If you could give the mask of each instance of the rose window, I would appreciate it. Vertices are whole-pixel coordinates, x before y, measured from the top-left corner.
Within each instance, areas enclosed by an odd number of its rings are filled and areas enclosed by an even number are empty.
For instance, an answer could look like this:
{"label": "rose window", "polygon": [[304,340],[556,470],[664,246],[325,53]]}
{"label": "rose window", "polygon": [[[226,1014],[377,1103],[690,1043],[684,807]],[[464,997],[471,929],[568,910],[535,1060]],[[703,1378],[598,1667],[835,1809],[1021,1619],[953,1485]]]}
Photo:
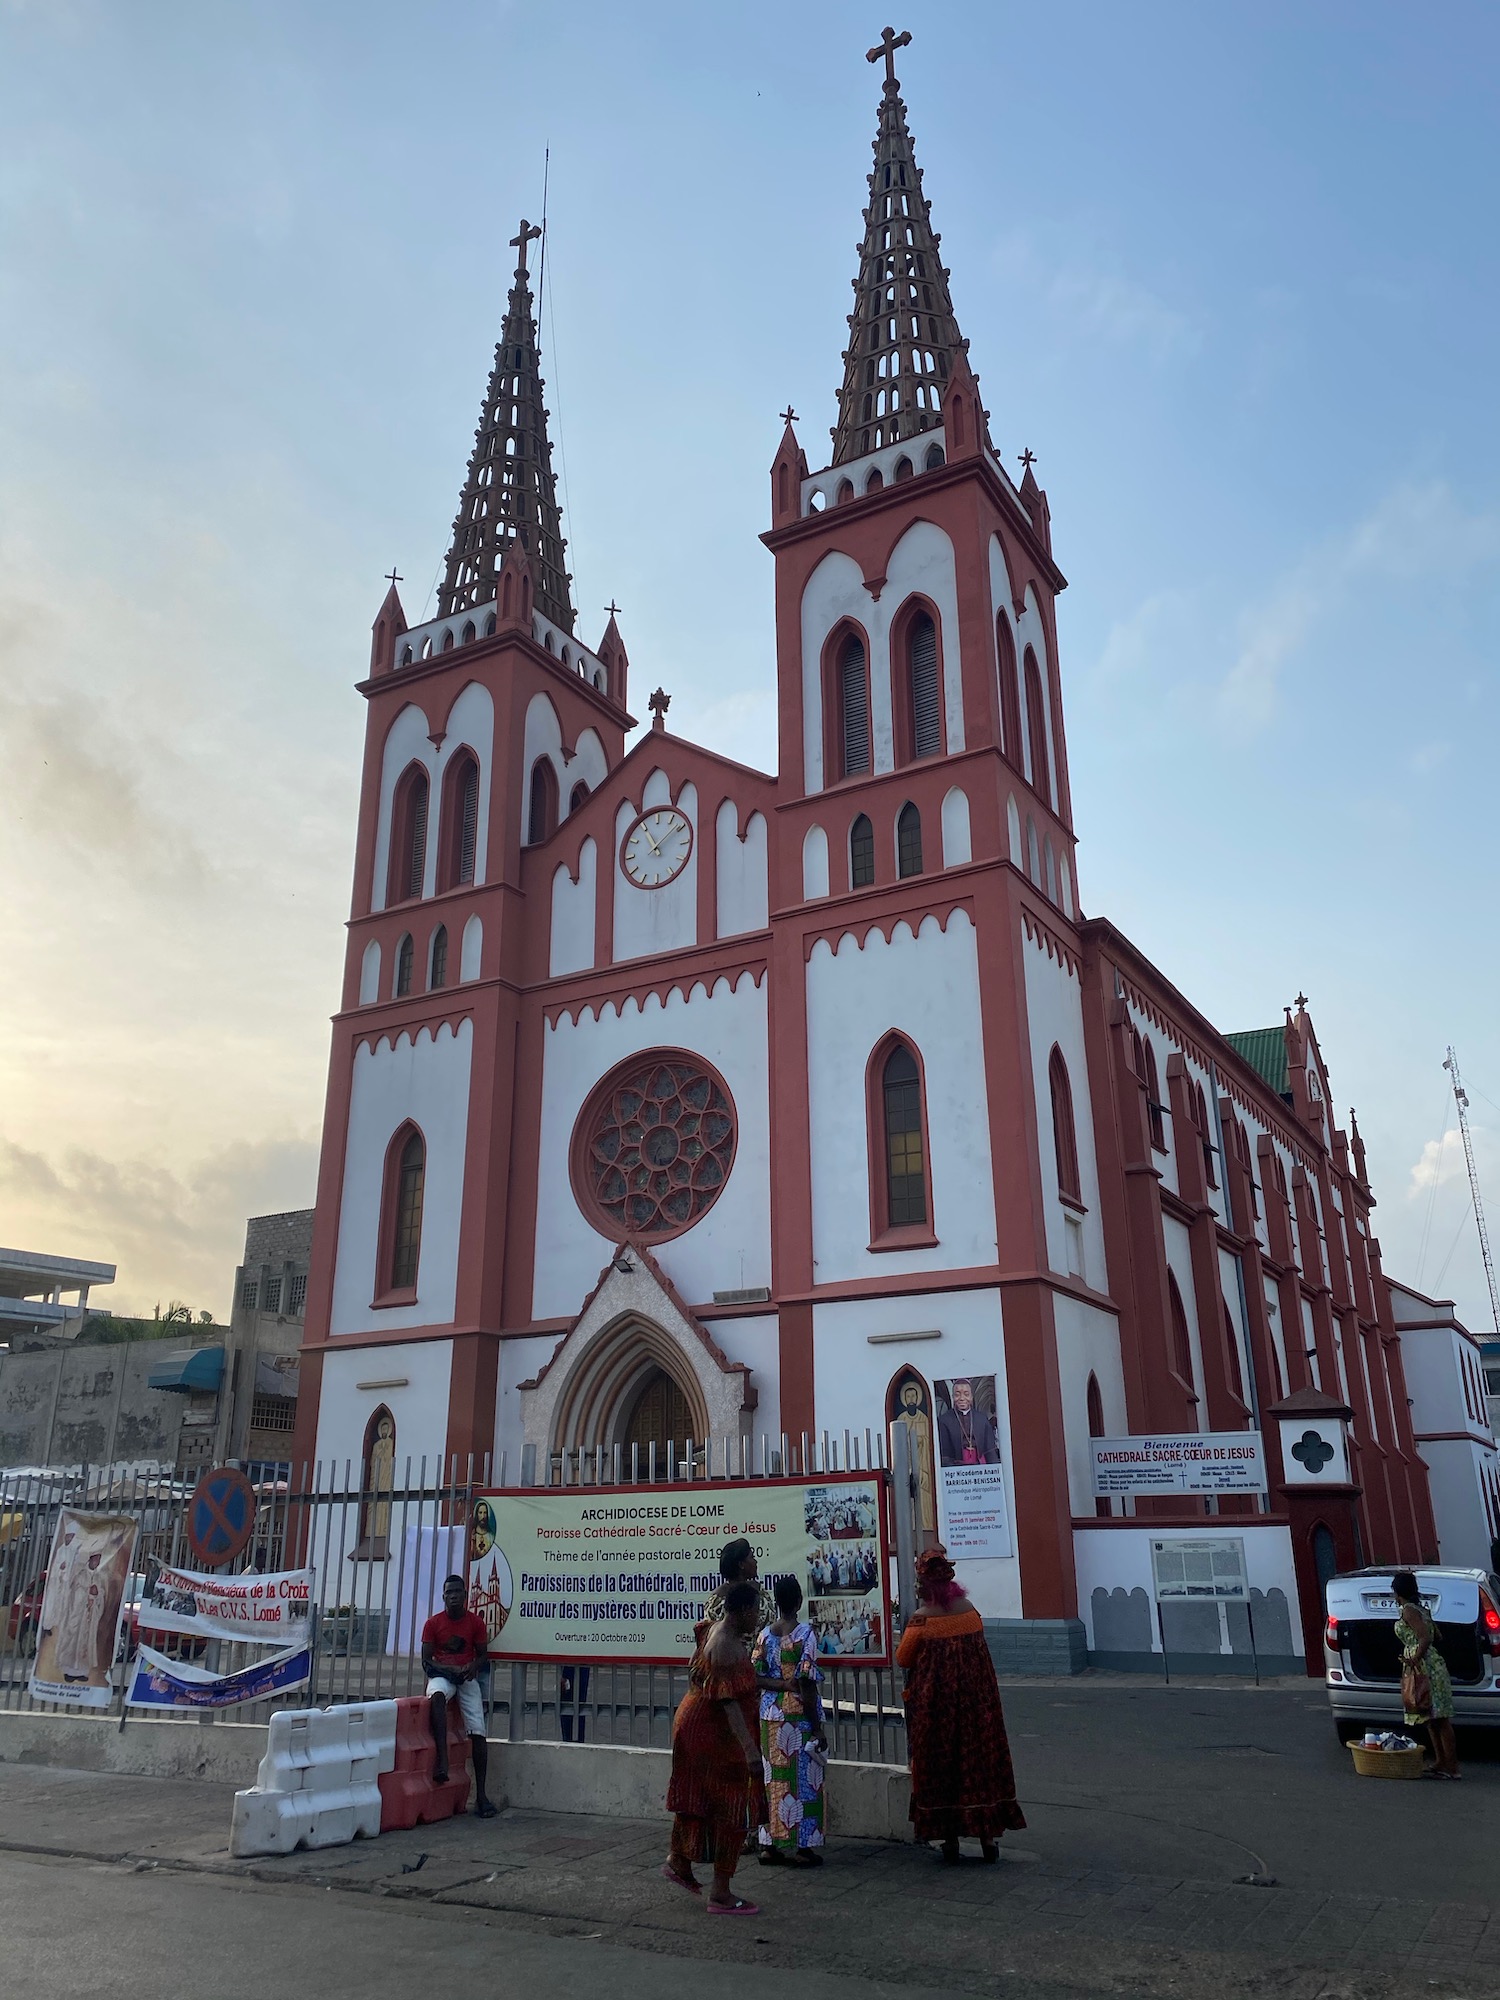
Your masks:
{"label": "rose window", "polygon": [[684,1054],[662,1052],[632,1059],[605,1078],[586,1105],[575,1135],[574,1182],[582,1204],[594,1212],[606,1233],[661,1239],[687,1229],[715,1203],[728,1178],[734,1157],[736,1134],[734,1108],[724,1081],[700,1059]]}

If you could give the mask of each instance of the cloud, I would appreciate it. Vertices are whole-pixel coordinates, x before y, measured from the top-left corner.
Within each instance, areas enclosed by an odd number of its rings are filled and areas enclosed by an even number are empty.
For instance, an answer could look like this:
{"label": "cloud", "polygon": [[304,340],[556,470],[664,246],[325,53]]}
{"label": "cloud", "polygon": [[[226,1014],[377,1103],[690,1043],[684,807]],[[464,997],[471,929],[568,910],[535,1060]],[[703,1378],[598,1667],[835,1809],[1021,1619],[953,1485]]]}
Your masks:
{"label": "cloud", "polygon": [[1157,361],[1196,351],[1201,345],[1201,332],[1186,314],[1170,305],[1140,283],[1118,274],[1075,268],[1058,272],[1047,287],[1045,296],[1056,313],[1083,332],[1114,343],[1144,346]]}
{"label": "cloud", "polygon": [[247,1216],[311,1205],[316,1179],[317,1139],[305,1133],[232,1143],[179,1170],[143,1159],[116,1160],[83,1148],[68,1148],[54,1159],[0,1136],[0,1190],[6,1197],[8,1236],[41,1253],[86,1257],[120,1266],[116,1286],[99,1291],[95,1302],[118,1313],[149,1312],[155,1303],[174,1296],[225,1317]]}
{"label": "cloud", "polygon": [[1413,1199],[1436,1186],[1440,1187],[1466,1176],[1466,1167],[1460,1134],[1453,1128],[1443,1134],[1442,1140],[1430,1140],[1425,1143],[1420,1157],[1410,1170],[1410,1183],[1407,1190],[1408,1199]]}

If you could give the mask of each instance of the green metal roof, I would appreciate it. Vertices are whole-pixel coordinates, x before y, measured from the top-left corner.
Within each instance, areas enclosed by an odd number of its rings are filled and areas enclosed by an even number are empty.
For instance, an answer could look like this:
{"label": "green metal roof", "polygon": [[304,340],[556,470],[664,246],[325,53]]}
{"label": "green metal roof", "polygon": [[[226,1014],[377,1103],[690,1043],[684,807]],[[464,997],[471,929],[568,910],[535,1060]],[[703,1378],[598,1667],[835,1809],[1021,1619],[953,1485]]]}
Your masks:
{"label": "green metal roof", "polygon": [[1286,1095],[1290,1088],[1283,1026],[1225,1034],[1224,1038],[1278,1095]]}

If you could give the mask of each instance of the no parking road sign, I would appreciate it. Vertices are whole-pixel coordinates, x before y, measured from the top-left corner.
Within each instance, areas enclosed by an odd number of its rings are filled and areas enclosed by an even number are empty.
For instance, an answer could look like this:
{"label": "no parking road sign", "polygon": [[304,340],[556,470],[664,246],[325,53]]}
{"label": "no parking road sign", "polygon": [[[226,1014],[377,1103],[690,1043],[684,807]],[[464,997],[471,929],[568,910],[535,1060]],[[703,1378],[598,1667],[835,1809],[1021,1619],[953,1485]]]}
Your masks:
{"label": "no parking road sign", "polygon": [[236,1558],[248,1544],[255,1528],[256,1496],[251,1483],[241,1471],[227,1467],[209,1469],[201,1476],[188,1506],[187,1539],[194,1556],[208,1568],[216,1568]]}

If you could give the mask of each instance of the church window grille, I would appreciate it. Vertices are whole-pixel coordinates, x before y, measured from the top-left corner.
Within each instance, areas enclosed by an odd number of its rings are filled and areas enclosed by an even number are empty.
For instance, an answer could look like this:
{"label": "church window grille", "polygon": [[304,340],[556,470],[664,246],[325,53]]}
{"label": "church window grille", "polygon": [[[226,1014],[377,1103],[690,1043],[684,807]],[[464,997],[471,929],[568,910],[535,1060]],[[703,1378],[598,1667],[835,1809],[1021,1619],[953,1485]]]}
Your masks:
{"label": "church window grille", "polygon": [[475,877],[479,796],[479,772],[477,764],[470,761],[464,770],[460,804],[460,834],[457,879],[460,885],[472,884]]}
{"label": "church window grille", "polygon": [[731,1173],[738,1136],[733,1102],[722,1078],[697,1056],[681,1052],[661,1051],[628,1060],[607,1076],[591,1096],[575,1128],[572,1163],[575,1193],[585,1211],[597,1217],[604,1233],[659,1240],[679,1234],[697,1222],[718,1199]]}
{"label": "church window grille", "polygon": [[280,1313],[282,1281],[279,1277],[266,1279],[264,1289],[264,1310],[269,1313]]}
{"label": "church window grille", "polygon": [[390,1290],[406,1290],[415,1288],[419,1264],[424,1198],[425,1170],[425,1146],[420,1133],[409,1131],[401,1145],[396,1162],[390,1268]]}
{"label": "church window grille", "polygon": [[429,783],[425,768],[413,767],[404,774],[397,787],[393,802],[391,849],[387,901],[393,904],[418,898],[423,894],[426,860]]}
{"label": "church window grille", "polygon": [[850,836],[850,871],[851,889],[874,885],[875,879],[875,843],[872,823],[867,815],[860,814],[853,823]]}
{"label": "church window grille", "polygon": [[1052,804],[1052,789],[1048,755],[1045,707],[1040,671],[1033,651],[1027,647],[1024,660],[1024,673],[1032,786],[1046,803]]}
{"label": "church window grille", "polygon": [[446,927],[439,925],[432,940],[429,986],[431,990],[439,990],[446,986],[448,978],[448,935]]}
{"label": "church window grille", "polygon": [[414,955],[413,941],[409,933],[403,936],[398,947],[395,983],[395,997],[406,997],[411,991]]}
{"label": "church window grille", "polygon": [[903,878],[920,875],[923,871],[922,834],[920,812],[913,802],[907,802],[899,813],[897,824],[897,845],[898,875]]}
{"label": "church window grille", "polygon": [[528,809],[528,845],[544,843],[555,830],[557,818],[557,781],[550,759],[544,756],[537,760],[531,775]]}
{"label": "church window grille", "polygon": [[926,1224],[928,1216],[920,1073],[911,1049],[899,1042],[888,1055],[882,1071],[881,1086],[884,1137],[887,1223],[892,1228]]}
{"label": "church window grille", "polygon": [[299,1315],[304,1311],[307,1285],[307,1273],[296,1273],[291,1277],[288,1302],[288,1312],[293,1315]]}
{"label": "church window grille", "polygon": [[908,651],[913,753],[918,759],[938,754],[941,749],[941,718],[936,629],[933,619],[924,612],[913,620],[908,639]]}
{"label": "church window grille", "polygon": [[842,776],[867,773],[870,768],[869,706],[865,649],[861,638],[851,633],[844,640],[838,656],[838,686]]}
{"label": "church window grille", "polygon": [[253,1311],[257,1309],[258,1297],[258,1281],[246,1281],[241,1287],[241,1305],[244,1310]]}
{"label": "church window grille", "polygon": [[1054,1045],[1049,1061],[1049,1080],[1058,1189],[1061,1195],[1074,1202],[1082,1203],[1073,1101],[1067,1067],[1060,1050]]}

